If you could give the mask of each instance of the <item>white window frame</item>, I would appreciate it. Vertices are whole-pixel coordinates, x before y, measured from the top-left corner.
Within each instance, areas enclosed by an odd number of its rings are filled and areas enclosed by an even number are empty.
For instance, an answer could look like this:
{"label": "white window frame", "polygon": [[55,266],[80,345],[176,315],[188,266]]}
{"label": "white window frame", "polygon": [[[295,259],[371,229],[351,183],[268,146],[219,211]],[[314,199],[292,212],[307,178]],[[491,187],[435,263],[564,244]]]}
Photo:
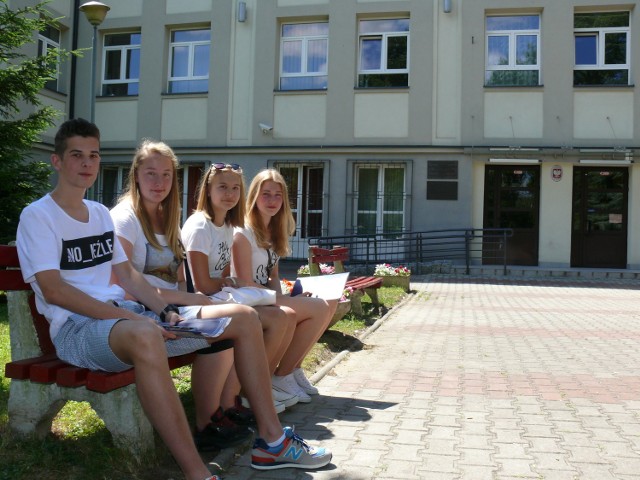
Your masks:
{"label": "white window frame", "polygon": [[[401,227],[401,231],[407,230],[407,201],[408,197],[407,186],[407,179],[409,172],[408,165],[402,162],[392,162],[390,163],[354,163],[354,191],[358,193],[354,195],[353,212],[353,223],[352,227],[354,233],[360,233],[358,223],[359,215],[375,213],[376,219],[375,232],[366,232],[377,234],[398,233],[400,232],[385,232],[384,227],[385,214],[402,215]],[[384,193],[385,185],[384,186],[385,177],[384,173],[386,169],[403,169],[403,175],[402,209],[398,210],[384,210],[384,205],[385,197]],[[360,180],[359,169],[378,169],[378,174],[376,190],[376,210],[359,210],[358,203],[360,192],[360,187],[359,182]]]}
{"label": "white window frame", "polygon": [[[199,76],[193,74],[195,63],[195,49],[197,46],[208,45],[211,47],[211,39],[207,40],[185,41],[170,41],[169,46],[169,64],[168,79],[169,91],[171,91],[171,82],[193,81],[208,80],[209,78],[209,72],[205,75]],[[189,72],[187,76],[177,77],[172,76],[171,73],[173,69],[174,51],[175,47],[184,47],[188,47],[188,62],[187,71]],[[172,38],[174,33],[180,31],[205,31],[209,30],[209,26],[204,28],[175,29],[170,32],[170,38]],[[195,93],[207,93],[204,91],[192,92]]]}
{"label": "white window frame", "polygon": [[[379,74],[398,74],[409,73],[410,67],[410,30],[406,32],[387,32],[387,31],[359,33],[358,66],[358,75]],[[406,68],[400,69],[390,69],[387,67],[388,51],[388,40],[392,37],[406,37],[407,41],[407,51]],[[380,69],[365,70],[361,67],[362,59],[363,41],[372,39],[381,39],[380,65]],[[409,20],[408,18],[388,19],[391,20]],[[362,19],[360,22],[370,21],[375,19]]]}
{"label": "white window frame", "polygon": [[[286,26],[291,25],[314,24],[328,24],[328,22],[283,23],[281,28],[280,63],[280,78],[321,77],[327,77],[328,71],[327,67],[329,51],[329,39],[328,32],[324,35],[309,35],[289,36],[285,37],[282,32]],[[307,71],[308,61],[309,42],[325,39],[326,43],[327,55],[325,59],[325,67],[323,71],[315,72],[311,72]],[[301,71],[296,73],[284,72],[284,67],[285,45],[288,43],[297,43],[301,42],[301,50],[300,57]],[[279,86],[282,90],[282,79]],[[286,90],[290,90],[288,87]]]}
{"label": "white window frame", "polygon": [[[486,30],[485,55],[485,67],[486,71],[538,71],[538,86],[542,83],[540,64],[541,66],[541,33],[540,28],[536,29],[516,29],[494,30]],[[519,36],[536,36],[536,64],[531,64],[521,65],[517,64],[517,40]],[[509,52],[507,65],[497,65],[489,63],[490,53],[489,51],[490,45],[489,39],[493,37],[508,37],[508,48]],[[523,15],[507,15],[511,17],[525,17],[534,16],[538,17],[538,25],[540,26],[541,22],[540,15],[534,14],[525,14]],[[487,15],[485,19],[485,25],[487,18],[499,17],[502,15]]]}
{"label": "white window frame", "polygon": [[[139,78],[126,78],[128,52],[134,50],[141,50],[141,44],[135,44],[111,46],[107,46],[106,39],[110,34],[106,34],[103,44],[102,67],[103,76],[102,81],[102,86],[116,84],[126,84],[139,83]],[[107,51],[121,51],[120,62],[120,77],[117,79],[106,79],[105,77],[107,73]],[[124,33],[133,34],[137,33],[140,34],[140,32],[121,32]],[[111,34],[112,35],[118,35],[116,34]]]}
{"label": "white window frame", "polygon": [[[591,64],[575,64],[575,70],[608,70],[615,69],[617,70],[630,69],[630,52],[631,48],[630,38],[631,36],[630,27],[625,28],[617,27],[606,27],[602,28],[578,28],[574,29],[574,37],[583,37],[596,36],[597,44],[596,52],[597,60],[595,65]],[[626,56],[624,64],[608,64],[604,63],[605,59],[606,34],[611,34],[623,33],[627,36],[626,49]],[[575,59],[575,51],[574,56]]]}
{"label": "white window frame", "polygon": [[[46,56],[50,49],[60,49],[60,43],[46,36],[42,32],[38,32],[37,39],[41,57],[42,56]],[[60,69],[60,63],[59,58],[56,62],[56,67],[55,78],[52,80],[47,82],[47,84],[54,81],[55,85],[52,89],[50,85],[46,85],[46,87],[55,91],[59,91]],[[58,32],[58,37],[61,38],[62,34],[61,30],[52,26],[48,27],[55,30]]]}

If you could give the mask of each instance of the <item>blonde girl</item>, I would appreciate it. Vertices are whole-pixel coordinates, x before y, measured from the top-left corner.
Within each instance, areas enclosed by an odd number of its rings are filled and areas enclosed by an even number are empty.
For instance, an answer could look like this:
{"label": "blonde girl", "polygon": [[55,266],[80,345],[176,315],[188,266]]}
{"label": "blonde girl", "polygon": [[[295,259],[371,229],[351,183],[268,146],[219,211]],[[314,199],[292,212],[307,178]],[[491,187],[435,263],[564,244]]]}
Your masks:
{"label": "blonde girl", "polygon": [[[258,173],[252,181],[247,194],[246,227],[235,231],[232,253],[232,274],[245,284],[257,285],[281,291],[278,264],[279,259],[290,253],[289,240],[295,229],[295,223],[290,209],[287,188],[282,175],[274,169],[267,169]],[[285,352],[272,378],[272,384],[275,389],[298,396],[300,402],[310,402],[310,396],[318,393],[317,388],[312,385],[306,377],[301,367],[302,361],[312,347],[327,328],[337,303],[309,297],[306,294],[294,297],[279,295],[278,304],[291,309],[295,312],[296,327],[291,343]]]}
{"label": "blonde girl", "polygon": [[[195,211],[187,220],[182,230],[182,237],[187,253],[188,262],[194,285],[196,291],[209,295],[216,293],[224,286],[237,286],[243,284],[233,278],[229,278],[234,227],[244,227],[244,181],[241,167],[236,164],[214,163],[203,176],[197,192],[197,206]],[[273,374],[280,360],[291,341],[295,327],[293,311],[273,306],[256,307],[263,327],[263,336],[271,373]],[[239,384],[234,384],[232,374],[224,390],[221,401],[223,406],[232,405],[239,408],[236,396],[239,390]],[[287,395],[277,391],[272,391],[276,411],[280,411],[298,402],[296,395]]]}

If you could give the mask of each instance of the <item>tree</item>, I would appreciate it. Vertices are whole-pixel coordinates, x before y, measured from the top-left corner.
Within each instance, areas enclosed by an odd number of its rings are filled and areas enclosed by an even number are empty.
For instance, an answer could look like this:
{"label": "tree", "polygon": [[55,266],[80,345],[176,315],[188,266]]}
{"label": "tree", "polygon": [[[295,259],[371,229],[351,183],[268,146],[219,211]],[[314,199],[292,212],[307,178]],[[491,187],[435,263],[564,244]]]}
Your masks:
{"label": "tree", "polygon": [[[50,171],[48,163],[30,160],[31,148],[39,139],[39,135],[53,124],[53,120],[59,113],[54,108],[42,105],[38,95],[48,80],[55,78],[58,61],[68,53],[53,48],[43,56],[30,58],[21,50],[24,45],[34,42],[34,34],[55,21],[40,2],[35,6],[10,10],[6,0],[0,0],[0,224],[0,244],[14,240],[20,213],[24,207],[48,190]],[[30,106],[28,115],[21,111],[25,106]]]}

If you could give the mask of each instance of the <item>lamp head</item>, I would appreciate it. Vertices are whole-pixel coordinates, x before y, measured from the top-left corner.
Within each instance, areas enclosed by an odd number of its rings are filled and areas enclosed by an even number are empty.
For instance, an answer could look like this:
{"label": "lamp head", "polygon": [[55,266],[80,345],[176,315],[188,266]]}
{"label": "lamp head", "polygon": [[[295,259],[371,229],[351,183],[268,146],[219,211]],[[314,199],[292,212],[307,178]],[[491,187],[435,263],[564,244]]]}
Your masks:
{"label": "lamp head", "polygon": [[96,26],[100,25],[104,20],[110,8],[109,6],[100,2],[96,1],[89,1],[80,6],[79,8],[85,15],[87,19],[91,25]]}

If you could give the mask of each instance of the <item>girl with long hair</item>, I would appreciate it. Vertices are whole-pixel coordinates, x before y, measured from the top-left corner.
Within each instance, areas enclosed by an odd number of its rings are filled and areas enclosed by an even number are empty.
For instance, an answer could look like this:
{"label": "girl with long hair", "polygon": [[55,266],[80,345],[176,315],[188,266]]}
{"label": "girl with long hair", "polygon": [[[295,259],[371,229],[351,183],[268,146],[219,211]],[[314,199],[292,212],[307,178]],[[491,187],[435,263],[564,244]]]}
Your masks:
{"label": "girl with long hair", "polygon": [[[241,286],[242,282],[230,277],[231,249],[233,241],[233,228],[244,228],[245,200],[244,180],[241,167],[236,164],[213,163],[201,180],[197,192],[197,205],[195,211],[187,220],[182,229],[182,237],[195,290],[206,295],[212,295],[231,283],[234,286]],[[275,306],[255,306],[263,327],[263,336],[269,364],[269,370],[273,374],[293,336],[295,325],[293,311]],[[222,406],[230,405],[238,407],[238,394],[240,387],[232,370],[222,395]],[[298,398],[275,390],[272,392],[276,411],[280,411],[298,402]]]}
{"label": "girl with long hair", "polygon": [[[245,283],[269,288],[281,292],[278,264],[279,259],[290,253],[289,238],[294,232],[295,224],[289,203],[287,187],[281,174],[273,169],[267,169],[260,172],[253,178],[247,194],[245,228],[237,229],[234,238],[232,253],[232,274]],[[306,294],[291,297],[280,294],[277,298],[278,305],[290,308],[295,314],[296,326],[292,340],[281,359],[272,378],[272,384],[275,389],[298,396],[299,402],[309,402],[318,391],[306,377],[301,367],[304,358],[328,326],[337,305],[337,300],[328,302],[319,298],[313,298]]]}

